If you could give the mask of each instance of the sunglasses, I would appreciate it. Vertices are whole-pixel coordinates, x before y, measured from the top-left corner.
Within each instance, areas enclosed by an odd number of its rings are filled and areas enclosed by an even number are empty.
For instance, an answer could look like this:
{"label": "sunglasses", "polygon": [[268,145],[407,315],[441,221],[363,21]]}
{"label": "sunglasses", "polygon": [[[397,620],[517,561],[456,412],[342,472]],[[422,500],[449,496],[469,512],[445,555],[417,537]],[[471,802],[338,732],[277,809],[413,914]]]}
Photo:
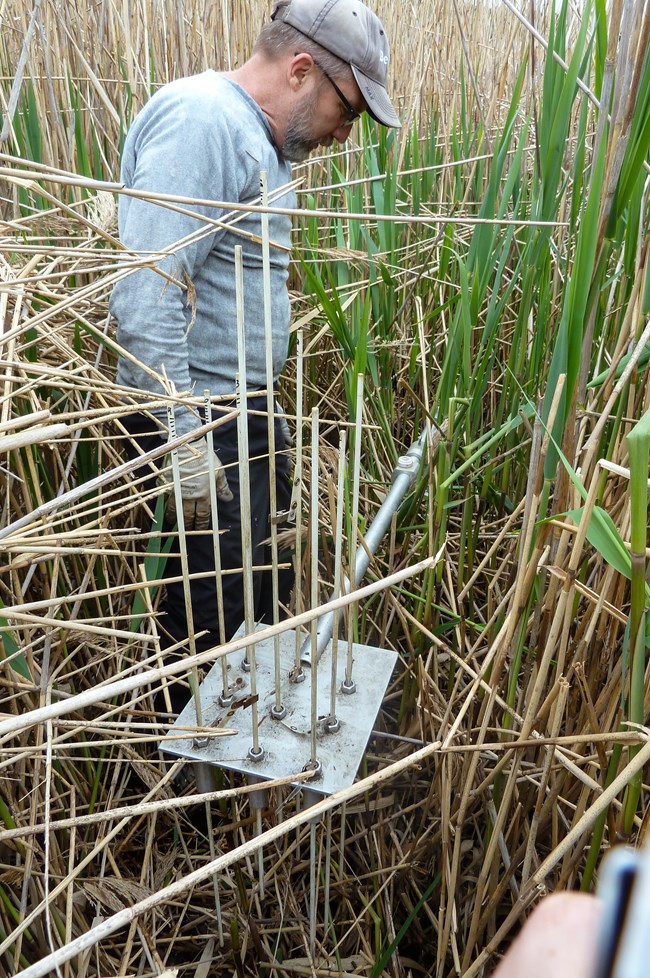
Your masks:
{"label": "sunglasses", "polygon": [[325,77],[333,87],[346,112],[344,125],[352,125],[361,115],[363,111],[354,108],[336,83],[326,70],[314,59],[314,64],[318,67]]}

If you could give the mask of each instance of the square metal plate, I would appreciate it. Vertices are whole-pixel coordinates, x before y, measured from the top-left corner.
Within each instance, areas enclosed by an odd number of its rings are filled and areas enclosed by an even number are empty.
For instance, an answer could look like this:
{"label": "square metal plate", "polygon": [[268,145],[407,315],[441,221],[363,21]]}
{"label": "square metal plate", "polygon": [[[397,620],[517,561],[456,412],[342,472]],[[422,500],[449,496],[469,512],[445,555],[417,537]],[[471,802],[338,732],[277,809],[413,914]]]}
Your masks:
{"label": "square metal plate", "polygon": [[[253,743],[250,674],[242,665],[245,656],[242,651],[228,656],[229,678],[235,699],[230,707],[222,707],[219,702],[222,685],[222,664],[218,660],[199,687],[204,727],[236,729],[236,735],[209,738],[206,745],[197,747],[193,737],[180,738],[174,727],[196,726],[195,700],[189,702],[159,747],[166,753],[211,764],[263,779],[274,779],[300,773],[311,759],[311,667],[303,666],[306,680],[298,684],[288,678],[295,665],[296,634],[293,629],[280,634],[279,650],[282,702],[287,712],[282,720],[275,720],[270,713],[275,701],[274,639],[267,639],[255,645],[259,743],[264,753],[259,760],[250,759],[248,752]],[[338,639],[336,714],[341,726],[335,734],[327,732],[322,722],[317,723],[317,757],[322,769],[318,779],[309,780],[309,790],[326,795],[352,785],[370,736],[397,658],[396,652],[354,643],[352,677],[356,687],[355,693],[341,693],[341,685],[345,677],[348,642]],[[330,715],[331,663],[331,641],[322,656],[317,669],[317,716],[321,721]]]}

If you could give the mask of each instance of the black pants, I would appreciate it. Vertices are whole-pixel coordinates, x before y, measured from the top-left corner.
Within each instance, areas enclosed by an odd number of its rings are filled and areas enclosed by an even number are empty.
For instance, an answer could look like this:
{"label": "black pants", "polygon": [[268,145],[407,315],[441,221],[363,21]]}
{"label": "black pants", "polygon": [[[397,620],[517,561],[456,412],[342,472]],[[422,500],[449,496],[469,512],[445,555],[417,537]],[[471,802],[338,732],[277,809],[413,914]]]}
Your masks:
{"label": "black pants", "polygon": [[[197,651],[203,651],[230,639],[244,620],[243,568],[241,530],[241,484],[238,457],[237,421],[230,421],[213,430],[214,448],[225,468],[233,500],[218,503],[218,520],[225,626],[224,635],[219,634],[213,539],[212,531],[194,532],[186,538],[189,573],[205,575],[190,582],[194,633],[206,632],[196,640]],[[253,567],[266,565],[269,569],[253,571],[254,621],[273,621],[272,601],[271,548],[265,541],[270,537],[270,496],[267,414],[254,415],[250,411],[266,412],[266,396],[248,399],[249,473]],[[160,608],[164,615],[160,620],[162,648],[187,639],[188,631],[183,582],[168,580]],[[275,428],[277,512],[289,511],[291,498],[290,463],[282,430],[276,418]],[[161,435],[153,429],[152,420],[141,414],[133,414],[123,422],[132,439],[125,439],[126,452],[131,459],[138,454],[134,442],[145,452],[161,445]],[[279,596],[281,604],[287,605],[294,580],[293,567],[279,570]],[[166,564],[165,578],[181,577],[181,564],[176,536]],[[282,553],[281,561],[290,563],[291,553]],[[165,522],[164,532],[173,532],[173,526]],[[145,476],[144,466],[136,475]],[[215,420],[224,414],[214,411]]]}

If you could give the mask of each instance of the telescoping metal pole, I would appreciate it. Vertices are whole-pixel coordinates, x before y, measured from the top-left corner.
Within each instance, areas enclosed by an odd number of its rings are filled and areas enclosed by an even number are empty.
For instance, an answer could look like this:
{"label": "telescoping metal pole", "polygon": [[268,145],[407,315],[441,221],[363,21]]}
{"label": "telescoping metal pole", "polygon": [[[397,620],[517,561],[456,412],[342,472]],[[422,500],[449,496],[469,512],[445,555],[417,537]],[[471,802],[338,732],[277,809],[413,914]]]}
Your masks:
{"label": "telescoping metal pole", "polygon": [[[391,478],[391,486],[386,497],[364,537],[364,544],[357,549],[355,558],[354,579],[355,586],[360,583],[369,565],[370,557],[374,554],[406,492],[412,487],[418,474],[426,442],[426,429],[405,454],[399,457]],[[318,620],[316,648],[316,664],[319,661],[332,636],[334,619],[334,612],[330,611],[323,614]],[[311,638],[307,637],[301,649],[301,664],[312,665],[312,647]],[[346,578],[344,582],[344,593],[350,593],[350,581]]]}

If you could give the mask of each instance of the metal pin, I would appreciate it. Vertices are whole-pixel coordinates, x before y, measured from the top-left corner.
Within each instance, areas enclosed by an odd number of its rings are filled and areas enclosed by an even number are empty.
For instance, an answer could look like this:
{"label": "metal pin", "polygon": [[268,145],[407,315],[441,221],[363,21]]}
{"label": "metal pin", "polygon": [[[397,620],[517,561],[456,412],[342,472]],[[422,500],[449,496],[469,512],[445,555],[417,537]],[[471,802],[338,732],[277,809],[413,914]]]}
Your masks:
{"label": "metal pin", "polygon": [[[303,332],[300,328],[297,333],[296,354],[296,415],[294,492],[292,498],[292,509],[295,505],[295,525],[296,529],[294,550],[295,590],[295,614],[299,615],[303,609],[301,580],[302,566],[302,485],[303,469],[302,465],[303,449]],[[307,677],[301,663],[301,634],[300,629],[296,629],[295,636],[295,661],[291,678],[293,682],[302,682]]]}
{"label": "metal pin", "polygon": [[[238,460],[239,468],[243,590],[245,631],[248,636],[254,632],[252,528],[250,501],[250,486],[248,430],[246,362],[245,341],[243,263],[242,246],[237,245],[234,250],[235,256],[235,269],[238,348],[238,372],[236,376],[236,402],[238,409]],[[250,668],[251,717],[252,721],[252,757],[259,758],[263,752],[259,742],[259,731],[255,645],[248,646],[246,660]]]}
{"label": "metal pin", "polygon": [[[337,488],[335,539],[335,551],[334,574],[335,578],[333,598],[337,600],[341,593],[342,577],[342,540],[343,534],[342,525],[344,502],[344,482],[346,458],[346,432],[344,428],[340,435]],[[338,636],[339,614],[338,610],[333,613],[333,623],[331,657],[330,715],[327,726],[328,732],[336,732],[341,726],[336,718],[336,703],[338,660]]]}
{"label": "metal pin", "polygon": [[[278,624],[279,617],[278,547],[275,436],[275,406],[271,293],[269,219],[268,213],[262,212],[261,217],[263,298],[264,306],[264,325],[265,335],[267,403],[270,522],[273,624]],[[274,641],[275,703],[269,714],[276,720],[282,720],[287,713],[282,704],[281,689],[280,636],[276,634]],[[261,203],[263,207],[268,205],[267,175],[265,171],[260,171],[260,191]]]}
{"label": "metal pin", "polygon": [[[316,816],[310,820],[310,885],[309,908],[309,949],[313,959],[315,951],[316,936],[318,881],[317,838],[317,827],[320,821],[320,816]],[[303,805],[306,810],[316,804],[320,797],[317,793],[306,787],[303,792]],[[315,766],[317,771],[321,770],[318,762]],[[311,763],[305,766],[305,769],[312,767]],[[317,670],[313,668],[313,675]]]}
{"label": "metal pin", "polygon": [[[196,642],[194,629],[186,538],[180,468],[177,449],[171,450],[171,459],[174,499],[175,499],[179,545],[188,636],[189,654],[193,656],[196,654]],[[189,679],[196,710],[196,720],[199,727],[203,725],[201,704],[199,692],[198,668],[194,666],[190,670]],[[171,440],[177,437],[173,404],[167,406],[168,427]]]}
{"label": "metal pin", "polygon": [[[216,469],[213,436],[213,429],[209,428],[206,434],[208,449],[208,464],[210,479],[210,496],[214,559],[218,622],[220,640],[224,641],[225,631],[225,621],[223,597],[221,555],[220,550],[218,508],[216,488]],[[219,698],[220,706],[229,706],[232,702],[229,685],[227,654],[221,657],[222,681],[222,692]],[[210,392],[207,388],[204,392],[204,413],[206,424],[212,421],[212,414],[210,398]]]}
{"label": "metal pin", "polygon": [[[263,830],[262,823],[262,813],[268,804],[268,789],[262,787],[258,790],[254,791],[249,794],[249,802],[251,810],[255,812],[255,835],[260,836]],[[261,845],[257,850],[258,877],[259,883],[259,893],[260,899],[264,899],[265,893],[265,883],[263,853],[263,848]],[[263,783],[263,779],[249,776],[247,780],[251,784]]]}
{"label": "metal pin", "polygon": [[[362,374],[357,374],[357,389],[355,421],[355,438],[353,464],[352,515],[352,521],[349,545],[349,566],[353,571],[357,549],[358,537],[360,475],[360,466],[363,404],[364,388],[364,378]],[[347,693],[353,693],[356,689],[352,677],[354,628],[352,627],[353,611],[354,606],[350,604],[348,612],[348,649],[345,676],[342,690]],[[351,592],[355,585],[354,576],[352,572],[350,586]]]}
{"label": "metal pin", "polygon": [[316,864],[317,844],[316,834],[317,826],[313,821],[310,825],[310,891],[309,924],[309,935],[310,953],[313,959],[315,954],[316,932],[317,902],[317,868]]}
{"label": "metal pin", "polygon": [[326,813],[325,828],[326,847],[325,850],[325,877],[324,900],[324,914],[323,931],[326,936],[329,927],[330,915],[330,893],[331,871],[331,848],[332,826],[332,813],[331,810]]}
{"label": "metal pin", "polygon": [[[319,440],[319,432],[318,409],[314,408],[311,415],[312,430],[311,435],[311,473],[310,518],[311,570],[311,608],[317,608],[319,603],[318,578],[318,536]],[[310,673],[311,685],[311,764],[317,764],[318,701],[318,668],[313,668]],[[316,662],[317,625],[317,619],[313,619],[310,626],[311,642],[313,661]]]}

